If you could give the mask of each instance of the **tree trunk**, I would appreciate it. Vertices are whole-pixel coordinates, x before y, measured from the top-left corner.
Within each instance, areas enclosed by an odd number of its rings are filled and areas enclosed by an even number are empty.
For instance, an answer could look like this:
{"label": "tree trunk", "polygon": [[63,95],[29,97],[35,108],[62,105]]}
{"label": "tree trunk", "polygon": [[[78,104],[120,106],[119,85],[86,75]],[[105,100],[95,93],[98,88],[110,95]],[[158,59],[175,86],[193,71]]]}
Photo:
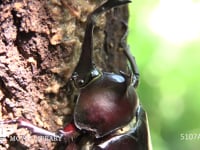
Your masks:
{"label": "tree trunk", "polygon": [[[87,15],[97,6],[104,1],[94,0],[79,0],[75,1],[71,0],[66,0],[61,4],[60,0],[25,0],[21,1],[17,0],[0,0],[0,104],[0,120],[7,120],[23,116],[38,126],[53,131],[63,127],[70,119],[73,108],[70,104],[73,101],[72,96],[69,96],[64,88],[71,75],[76,64],[79,58],[81,45],[83,38],[86,20]],[[97,26],[94,31],[94,54],[93,59],[96,65],[104,70],[112,72],[119,72],[119,70],[126,71],[126,59],[120,46],[120,41],[125,31],[123,22],[127,22],[128,15],[127,6],[116,8],[106,14],[100,16],[97,23]],[[28,149],[54,149],[56,144],[55,142],[40,140],[25,129],[16,129],[5,134],[11,134],[19,138],[15,140],[8,138],[0,140],[0,150],[7,149],[17,150]],[[17,128],[13,124],[12,129]]]}

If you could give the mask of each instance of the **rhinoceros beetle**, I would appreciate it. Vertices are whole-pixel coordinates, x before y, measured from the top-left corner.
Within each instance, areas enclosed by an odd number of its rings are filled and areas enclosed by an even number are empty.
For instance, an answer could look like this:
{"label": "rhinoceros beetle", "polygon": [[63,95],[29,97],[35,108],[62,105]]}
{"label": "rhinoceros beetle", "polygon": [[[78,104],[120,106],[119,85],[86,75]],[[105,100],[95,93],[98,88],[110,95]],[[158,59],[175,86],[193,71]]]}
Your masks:
{"label": "rhinoceros beetle", "polygon": [[70,150],[87,150],[85,149],[94,150],[119,150],[123,149],[128,150],[150,150],[151,146],[147,117],[145,111],[139,103],[139,100],[135,90],[138,84],[139,78],[139,74],[135,60],[133,56],[131,56],[129,49],[125,42],[125,38],[122,38],[121,44],[124,48],[124,52],[128,59],[132,72],[130,75],[123,72],[116,73],[104,72],[100,71],[92,62],[93,41],[93,30],[95,23],[96,17],[100,14],[114,7],[129,3],[129,0],[108,0],[96,9],[88,16],[85,34],[80,59],[71,77],[74,87],[78,89],[79,93],[75,106],[73,114],[73,121],[64,127],[65,128],[54,133],[38,127],[32,124],[31,122],[24,118],[19,118],[15,120],[9,120],[1,121],[2,124],[11,124],[16,123],[19,128],[26,128],[34,134],[56,139],[57,138],[67,143],[65,149]]}

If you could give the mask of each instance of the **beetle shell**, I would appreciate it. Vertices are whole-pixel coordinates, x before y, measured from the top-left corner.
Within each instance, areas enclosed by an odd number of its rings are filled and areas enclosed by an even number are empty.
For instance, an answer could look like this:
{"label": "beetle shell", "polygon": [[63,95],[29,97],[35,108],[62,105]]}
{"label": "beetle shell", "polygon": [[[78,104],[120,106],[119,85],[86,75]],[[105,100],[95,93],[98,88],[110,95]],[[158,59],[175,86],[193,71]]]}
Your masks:
{"label": "beetle shell", "polygon": [[74,121],[77,128],[85,130],[94,132],[96,137],[96,138],[104,136],[108,134],[113,131],[122,127],[131,121],[138,105],[138,101],[137,96],[135,90],[132,86],[127,86],[127,80],[124,76],[111,73],[106,73],[104,72],[101,76],[90,83],[85,87],[81,89],[77,102],[75,106],[74,115]]}
{"label": "beetle shell", "polygon": [[108,140],[102,144],[99,145],[94,147],[94,150],[123,150],[121,149],[128,150],[145,150],[143,149],[139,149],[139,146],[136,138],[132,137],[133,136],[126,134],[128,135],[120,135],[113,138],[109,140]]}
{"label": "beetle shell", "polygon": [[119,135],[113,136],[112,135],[107,137],[106,136],[106,140],[104,140],[100,143],[96,144],[92,150],[119,150],[123,149],[128,150],[152,150],[152,148],[149,131],[148,122],[146,113],[140,104],[137,109],[136,116],[136,120],[134,121],[133,119],[134,124],[130,124],[128,125],[130,129],[127,131],[129,132],[125,132]]}

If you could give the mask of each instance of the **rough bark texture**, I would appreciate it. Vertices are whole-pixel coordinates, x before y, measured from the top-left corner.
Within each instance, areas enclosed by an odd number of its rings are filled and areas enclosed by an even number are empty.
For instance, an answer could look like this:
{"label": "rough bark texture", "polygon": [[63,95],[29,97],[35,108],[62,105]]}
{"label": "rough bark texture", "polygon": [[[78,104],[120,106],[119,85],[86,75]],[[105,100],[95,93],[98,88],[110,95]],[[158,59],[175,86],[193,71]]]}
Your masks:
{"label": "rough bark texture", "polygon": [[[100,5],[103,1],[97,0],[88,0],[90,1],[80,0],[75,1],[69,0],[65,0],[64,7],[59,0],[0,0],[0,104],[0,120],[11,119],[22,116],[28,119],[35,124],[51,131],[55,131],[60,128],[69,121],[73,109],[70,104],[72,97],[68,96],[64,87],[71,75],[80,55],[80,51],[81,43],[83,39],[86,17],[96,6]],[[100,17],[94,32],[94,61],[97,66],[107,71],[113,71],[126,70],[126,60],[120,46],[120,40],[125,31],[124,26],[122,22],[127,22],[128,14],[126,6],[117,8]],[[56,144],[55,142],[41,140],[37,140],[36,135],[30,135],[30,132],[25,129],[15,129],[12,135],[18,136],[20,140],[13,141],[8,138],[1,141],[0,145],[0,149],[20,150],[25,149],[54,149]],[[22,136],[27,139],[20,139]]]}

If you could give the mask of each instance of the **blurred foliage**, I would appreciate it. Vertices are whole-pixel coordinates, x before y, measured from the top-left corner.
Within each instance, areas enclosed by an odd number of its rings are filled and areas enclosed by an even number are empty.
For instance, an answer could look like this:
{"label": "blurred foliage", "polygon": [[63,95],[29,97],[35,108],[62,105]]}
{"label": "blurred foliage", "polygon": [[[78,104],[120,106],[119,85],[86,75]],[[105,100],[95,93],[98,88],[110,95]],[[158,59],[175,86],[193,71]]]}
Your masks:
{"label": "blurred foliage", "polygon": [[153,149],[156,150],[197,150],[200,146],[200,108],[200,82],[199,78],[200,72],[200,22],[200,1],[184,0],[134,0],[129,6],[130,13],[128,42],[131,48],[131,50],[136,59],[139,69],[141,75],[140,84],[137,90],[141,102],[148,113]]}

